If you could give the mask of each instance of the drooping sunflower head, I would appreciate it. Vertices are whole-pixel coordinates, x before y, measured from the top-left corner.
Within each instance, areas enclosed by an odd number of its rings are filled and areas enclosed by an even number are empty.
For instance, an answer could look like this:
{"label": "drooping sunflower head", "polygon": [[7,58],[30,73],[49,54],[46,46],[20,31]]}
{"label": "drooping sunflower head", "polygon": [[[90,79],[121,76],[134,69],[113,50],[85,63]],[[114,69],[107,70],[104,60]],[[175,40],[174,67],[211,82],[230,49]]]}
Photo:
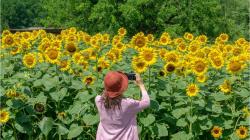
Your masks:
{"label": "drooping sunflower head", "polygon": [[244,126],[240,126],[236,131],[237,136],[241,139],[245,139],[248,135],[248,128]]}
{"label": "drooping sunflower head", "polygon": [[197,75],[201,75],[205,73],[206,73],[206,72],[208,68],[208,66],[206,60],[201,58],[195,58],[192,63],[192,71]]}
{"label": "drooping sunflower head", "polygon": [[219,87],[221,91],[225,93],[229,93],[231,90],[231,85],[229,80],[224,80],[223,85],[222,83]]}
{"label": "drooping sunflower head", "polygon": [[157,60],[157,54],[153,48],[144,48],[139,52],[139,56],[141,60],[145,61],[147,65],[151,65],[155,63]]}
{"label": "drooping sunflower head", "polygon": [[211,135],[215,138],[219,138],[222,134],[222,128],[218,126],[214,126],[212,130],[211,131]]}
{"label": "drooping sunflower head", "polygon": [[197,96],[197,95],[199,91],[199,89],[197,85],[195,84],[189,84],[186,89],[186,92],[187,96],[191,97],[196,96]]}
{"label": "drooping sunflower head", "polygon": [[45,55],[46,61],[50,62],[50,63],[54,64],[58,62],[61,55],[61,52],[56,48],[51,47],[47,49],[46,48]]}
{"label": "drooping sunflower head", "polygon": [[147,37],[145,37],[143,33],[137,33],[136,35],[132,37],[131,43],[134,48],[139,51],[142,49],[147,46],[148,41]]}
{"label": "drooping sunflower head", "polygon": [[146,62],[137,57],[133,57],[132,66],[133,70],[138,73],[142,73],[146,71],[147,70],[147,66]]}
{"label": "drooping sunflower head", "polygon": [[31,53],[27,53],[29,54],[25,54],[23,57],[23,63],[26,67],[31,68],[33,68],[36,64],[37,63],[36,60],[37,62],[35,54]]}
{"label": "drooping sunflower head", "polygon": [[4,124],[4,123],[8,122],[8,121],[10,118],[10,114],[7,110],[3,109],[0,109],[0,124]]}

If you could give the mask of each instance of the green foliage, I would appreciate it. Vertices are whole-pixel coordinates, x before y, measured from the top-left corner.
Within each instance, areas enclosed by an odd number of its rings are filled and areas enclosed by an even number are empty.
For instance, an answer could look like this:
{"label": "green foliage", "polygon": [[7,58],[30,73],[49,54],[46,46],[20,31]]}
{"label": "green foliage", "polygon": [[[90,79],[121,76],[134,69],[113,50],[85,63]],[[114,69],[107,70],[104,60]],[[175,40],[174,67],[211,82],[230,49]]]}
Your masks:
{"label": "green foliage", "polygon": [[147,33],[152,33],[158,35],[164,31],[168,32],[175,37],[186,32],[191,32],[197,34],[205,34],[209,37],[214,38],[221,33],[228,33],[232,38],[241,37],[249,38],[249,2],[245,0],[238,1],[234,0],[211,0],[207,1],[201,0],[167,0],[169,1],[161,0],[123,0],[121,1],[115,0],[47,0],[29,1],[7,0],[2,2],[1,7],[1,29],[9,28],[20,28],[34,26],[39,26],[65,28],[74,26],[90,33],[104,32],[115,33],[119,27],[126,27],[130,36],[140,31]]}

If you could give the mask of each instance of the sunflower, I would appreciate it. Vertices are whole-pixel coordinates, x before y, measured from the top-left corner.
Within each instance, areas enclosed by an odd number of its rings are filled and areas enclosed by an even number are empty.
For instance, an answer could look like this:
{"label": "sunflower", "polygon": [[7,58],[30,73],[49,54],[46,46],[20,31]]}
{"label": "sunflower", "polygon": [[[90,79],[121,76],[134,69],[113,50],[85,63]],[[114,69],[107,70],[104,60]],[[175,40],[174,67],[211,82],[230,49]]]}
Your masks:
{"label": "sunflower", "polygon": [[217,57],[214,57],[210,59],[209,58],[211,65],[212,63],[212,67],[216,68],[214,69],[219,69],[223,67],[224,65],[224,61],[223,57],[219,56],[215,56]]}
{"label": "sunflower", "polygon": [[102,41],[104,44],[108,44],[110,42],[110,38],[109,34],[103,34],[102,39]]}
{"label": "sunflower", "polygon": [[82,81],[84,84],[88,85],[93,84],[95,79],[94,78],[93,76],[87,76],[83,78]]}
{"label": "sunflower", "polygon": [[2,43],[7,46],[11,46],[15,44],[14,37],[12,34],[9,34],[5,36],[2,38]]}
{"label": "sunflower", "polygon": [[182,52],[186,51],[186,47],[187,48],[185,44],[184,43],[180,43],[177,47],[178,50]]}
{"label": "sunflower", "polygon": [[69,60],[63,60],[59,62],[59,67],[61,71],[65,71],[69,70],[70,66],[70,64],[71,64]]}
{"label": "sunflower", "polygon": [[159,42],[160,40],[160,44],[165,46],[166,45],[170,44],[171,40],[169,35],[168,34],[164,34],[164,32],[161,36]]}
{"label": "sunflower", "polygon": [[77,53],[74,53],[72,57],[73,61],[75,64],[79,64],[79,60],[83,58],[82,54],[79,52],[75,52]]}
{"label": "sunflower", "polygon": [[244,126],[240,126],[236,131],[237,136],[241,139],[243,139],[247,137],[248,135],[248,128]]}
{"label": "sunflower", "polygon": [[33,68],[36,64],[36,58],[35,54],[31,53],[27,53],[29,54],[25,54],[23,57],[23,63],[26,67],[31,68]]}
{"label": "sunflower", "polygon": [[125,36],[127,32],[127,30],[123,27],[121,28],[119,28],[118,33],[120,36]]}
{"label": "sunflower", "polygon": [[190,33],[185,32],[187,33],[184,34],[184,39],[191,41],[193,40],[194,36]]}
{"label": "sunflower", "polygon": [[198,42],[195,40],[191,42],[188,47],[188,51],[191,51],[189,52],[194,53],[200,49],[200,45],[199,42]]}
{"label": "sunflower", "polygon": [[221,91],[225,93],[229,93],[231,90],[231,85],[229,80],[224,80],[223,85],[222,83],[219,87]]}
{"label": "sunflower", "polygon": [[149,42],[153,42],[154,41],[154,37],[153,34],[149,34],[146,36]]}
{"label": "sunflower", "polygon": [[132,65],[132,69],[133,68],[135,72],[140,73],[142,73],[146,71],[147,69],[147,65],[145,61],[143,61],[137,57],[133,57]]}
{"label": "sunflower", "polygon": [[232,50],[233,55],[236,56],[240,55],[242,51],[243,50],[239,47],[234,47]]}
{"label": "sunflower", "polygon": [[131,44],[135,49],[139,51],[147,46],[148,41],[147,37],[145,37],[143,33],[137,33],[136,35],[132,37]]}
{"label": "sunflower", "polygon": [[45,53],[45,57],[47,61],[53,64],[57,63],[60,57],[61,53],[58,49],[50,47],[51,48],[46,49]]}
{"label": "sunflower", "polygon": [[203,35],[201,35],[197,37],[197,40],[200,42],[198,43],[205,44],[207,41],[207,36]]}
{"label": "sunflower", "polygon": [[13,98],[21,96],[19,95],[21,94],[17,93],[15,89],[8,89],[5,94],[8,98]]}
{"label": "sunflower", "polygon": [[186,89],[186,93],[189,97],[196,96],[197,96],[197,94],[199,91],[199,89],[197,85],[195,84],[189,84],[187,88]]}
{"label": "sunflower", "polygon": [[222,128],[218,126],[214,126],[212,130],[211,131],[211,135],[215,138],[219,138],[222,134]]}
{"label": "sunflower", "polygon": [[117,43],[121,42],[122,39],[121,36],[115,35],[112,40],[112,44],[114,47]]}
{"label": "sunflower", "polygon": [[247,42],[245,38],[240,38],[234,42],[239,46],[242,46],[246,44]]}
{"label": "sunflower", "polygon": [[4,30],[2,33],[2,36],[5,36],[10,34],[12,33],[8,30]]}
{"label": "sunflower", "polygon": [[168,51],[167,49],[163,48],[157,50],[159,55],[163,60],[165,56]]}
{"label": "sunflower", "polygon": [[207,77],[203,74],[204,75],[200,75],[196,77],[198,82],[203,83],[206,81]]}
{"label": "sunflower", "polygon": [[15,55],[21,52],[21,51],[20,47],[16,46],[15,47],[14,46],[10,52],[12,55]]}
{"label": "sunflower", "polygon": [[10,119],[10,115],[9,112],[3,109],[0,109],[0,122],[1,124],[5,123]]}
{"label": "sunflower", "polygon": [[242,109],[243,115],[244,118],[250,117],[250,113],[249,108],[250,107],[246,106]]}
{"label": "sunflower", "polygon": [[177,51],[170,51],[166,53],[164,59],[165,61],[170,62],[178,62],[178,61],[180,57]]}
{"label": "sunflower", "polygon": [[125,49],[125,45],[121,42],[120,42],[116,44],[114,48],[116,48],[120,50],[121,51]]}
{"label": "sunflower", "polygon": [[58,118],[62,120],[63,119],[66,117],[66,113],[64,112],[59,112],[57,115]]}
{"label": "sunflower", "polygon": [[208,66],[205,59],[199,58],[195,58],[195,60],[193,60],[192,65],[192,71],[197,75],[201,75],[205,73],[207,71],[208,67]]}
{"label": "sunflower", "polygon": [[48,40],[48,42],[46,41],[42,41],[40,45],[38,46],[38,50],[42,52],[45,52],[47,48],[48,48],[52,45],[51,44]]}
{"label": "sunflower", "polygon": [[139,58],[144,61],[145,61],[147,65],[151,65],[155,63],[157,60],[157,54],[154,50],[153,48],[146,48],[142,49],[139,53]]}
{"label": "sunflower", "polygon": [[166,76],[166,72],[164,70],[160,70],[162,71],[159,71],[159,74],[158,72],[159,76],[164,77],[162,76]]}
{"label": "sunflower", "polygon": [[244,68],[244,64],[242,64],[242,63],[239,59],[238,57],[234,57],[230,59],[227,65],[227,71],[232,74],[238,73],[240,71]]}
{"label": "sunflower", "polygon": [[37,58],[39,63],[43,63],[44,61],[44,55],[41,53],[37,53]]}
{"label": "sunflower", "polygon": [[67,42],[65,46],[66,52],[72,55],[77,51],[77,44],[75,42],[69,41],[71,42]]}
{"label": "sunflower", "polygon": [[21,40],[20,44],[22,49],[23,50],[27,50],[31,49],[31,45],[29,41],[25,40]]}
{"label": "sunflower", "polygon": [[87,61],[83,59],[81,59],[79,63],[79,65],[83,68],[81,69],[86,70],[87,69],[89,65],[88,61]]}
{"label": "sunflower", "polygon": [[175,63],[171,62],[169,62],[165,64],[164,68],[165,72],[170,73],[174,72],[176,70],[176,66]]}
{"label": "sunflower", "polygon": [[229,38],[228,34],[222,33],[221,35],[220,33],[219,39],[223,42],[227,42]]}

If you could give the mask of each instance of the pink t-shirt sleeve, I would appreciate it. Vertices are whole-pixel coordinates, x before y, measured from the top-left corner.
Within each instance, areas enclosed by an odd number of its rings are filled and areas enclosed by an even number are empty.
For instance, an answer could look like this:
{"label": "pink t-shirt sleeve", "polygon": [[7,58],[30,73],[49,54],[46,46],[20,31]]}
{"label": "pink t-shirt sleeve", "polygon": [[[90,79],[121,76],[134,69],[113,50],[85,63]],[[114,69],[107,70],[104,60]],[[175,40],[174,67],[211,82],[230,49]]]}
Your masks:
{"label": "pink t-shirt sleeve", "polygon": [[133,111],[135,113],[139,112],[146,108],[150,106],[150,99],[147,93],[147,91],[142,91],[142,98],[139,102],[139,100],[129,99],[131,111]]}

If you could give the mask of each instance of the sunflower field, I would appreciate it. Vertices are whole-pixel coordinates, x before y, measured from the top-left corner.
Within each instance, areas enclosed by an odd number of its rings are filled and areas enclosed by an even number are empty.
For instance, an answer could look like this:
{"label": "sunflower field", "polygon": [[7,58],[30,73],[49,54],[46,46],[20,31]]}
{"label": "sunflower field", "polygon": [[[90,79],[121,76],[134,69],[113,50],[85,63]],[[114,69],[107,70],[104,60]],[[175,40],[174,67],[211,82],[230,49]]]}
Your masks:
{"label": "sunflower field", "polygon": [[[74,27],[62,30],[60,34],[47,33],[43,30],[35,30],[31,32],[20,32],[12,33],[6,29],[1,35],[1,53],[0,62],[1,66],[0,111],[1,139],[8,140],[22,139],[33,140],[71,139],[84,140],[94,140],[99,119],[94,101],[96,95],[101,94],[103,89],[103,77],[108,71],[115,70],[140,73],[150,96],[151,102],[150,107],[137,115],[138,131],[141,140],[164,140],[168,139],[177,140],[195,140],[226,139],[236,140],[249,138],[250,112],[249,104],[250,98],[249,78],[250,42],[243,38],[231,40],[229,34],[221,33],[215,40],[210,40],[206,35],[195,35],[188,32],[176,38],[171,37],[170,33],[164,32],[158,37],[140,32],[131,37],[126,36],[127,31],[124,27],[119,29],[117,35],[111,35],[107,33],[99,33],[91,35]],[[140,100],[140,90],[132,81],[124,96]]]}

